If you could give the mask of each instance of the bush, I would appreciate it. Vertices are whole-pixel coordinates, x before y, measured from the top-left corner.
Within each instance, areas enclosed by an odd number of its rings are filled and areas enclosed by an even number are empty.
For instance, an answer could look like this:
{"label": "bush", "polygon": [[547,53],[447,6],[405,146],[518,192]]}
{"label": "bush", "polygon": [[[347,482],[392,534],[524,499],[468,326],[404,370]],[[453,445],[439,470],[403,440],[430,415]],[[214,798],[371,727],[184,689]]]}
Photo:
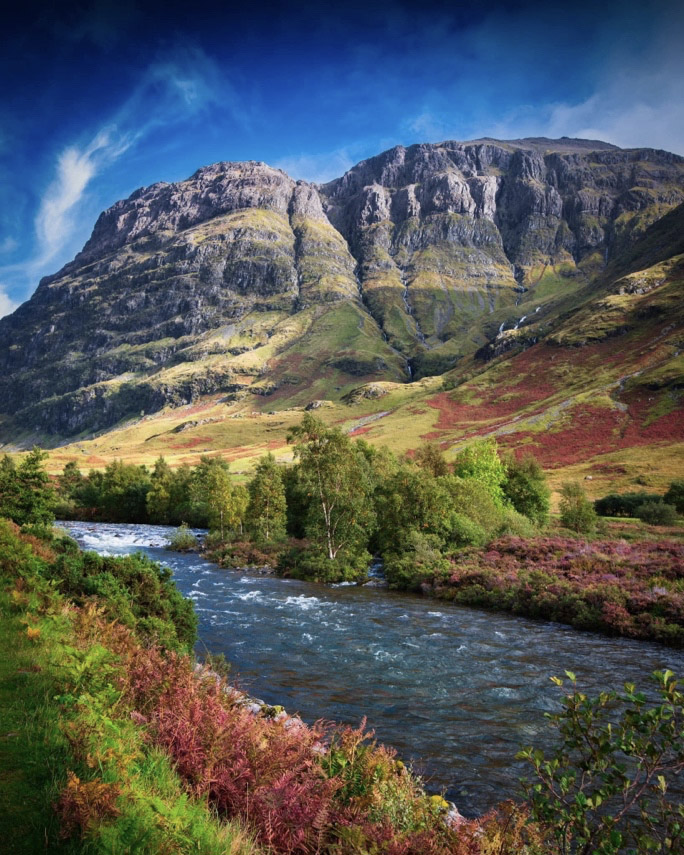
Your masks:
{"label": "bush", "polygon": [[444,574],[448,572],[451,563],[443,557],[440,548],[441,544],[439,538],[434,535],[424,534],[412,531],[409,537],[409,548],[399,553],[390,553],[385,556],[384,568],[386,577],[391,587],[406,590],[419,590],[422,582],[432,578],[437,574]]}
{"label": "bush", "polygon": [[197,538],[184,523],[177,528],[167,547],[169,550],[181,552],[193,551],[197,549],[198,545]]}
{"label": "bush", "polygon": [[594,530],[596,523],[596,513],[592,503],[588,500],[582,486],[577,482],[568,482],[563,484],[561,490],[560,515],[562,525],[578,533],[588,533]]}
{"label": "bush", "polygon": [[487,536],[493,536],[501,523],[503,515],[503,507],[499,506],[493,498],[487,487],[474,478],[463,478],[456,476],[446,476],[441,481],[451,497],[455,508],[459,513],[465,515],[472,520],[486,532]]}
{"label": "bush", "polygon": [[483,546],[486,542],[488,538],[487,533],[479,523],[462,513],[454,513],[451,518],[451,530],[449,538],[451,544],[458,548],[469,546]]}
{"label": "bush", "polygon": [[684,514],[684,479],[677,479],[672,482],[663,497],[665,503],[673,505],[679,514]]}
{"label": "bush", "polygon": [[514,509],[505,509],[497,532],[497,536],[512,535],[527,538],[533,537],[537,532],[536,528],[531,519]]}
{"label": "bush", "polygon": [[661,501],[651,501],[642,503],[636,510],[636,516],[645,523],[652,525],[674,525],[677,521],[677,512],[675,506]]}
{"label": "bush", "polygon": [[[682,852],[684,845],[684,804],[668,795],[668,786],[684,767],[684,698],[671,671],[653,674],[658,685],[659,701],[650,701],[631,684],[625,684],[624,693],[604,692],[592,699],[577,690],[574,674],[566,672],[574,688],[563,700],[563,711],[546,716],[557,729],[562,742],[548,759],[540,749],[526,748],[517,756],[531,763],[536,774],[536,783],[524,782],[534,818],[548,828],[556,843],[551,852],[585,855],[616,855],[629,852]],[[561,679],[552,678],[561,687]]]}
{"label": "bush", "polygon": [[320,545],[313,543],[306,543],[288,548],[280,554],[277,569],[279,575],[319,582],[336,583],[345,581],[361,582],[366,579],[371,556],[367,551],[339,552],[335,559],[330,559]]}
{"label": "bush", "polygon": [[517,512],[523,515],[539,525],[544,525],[548,522],[550,503],[550,493],[543,470],[537,460],[532,456],[526,456],[519,460],[512,456],[505,461],[506,471],[506,479],[503,485],[504,495],[511,503]]}
{"label": "bush", "polygon": [[170,570],[159,565],[140,553],[123,557],[100,556],[92,552],[59,555],[54,563],[44,571],[44,575],[58,584],[60,592],[81,605],[94,598],[98,598],[108,616],[137,631],[142,635],[171,649],[192,647],[196,637],[197,619],[192,602],[184,598],[172,580]]}
{"label": "bush", "polygon": [[610,494],[594,501],[594,508],[597,514],[601,516],[615,517],[619,516],[632,517],[637,516],[637,508],[646,501],[660,501],[661,497],[657,494],[651,494],[643,492],[635,492],[637,493],[615,494]]}
{"label": "bush", "polygon": [[203,555],[209,560],[222,566],[237,569],[255,567],[275,567],[281,554],[286,547],[284,543],[270,543],[246,541],[235,541],[228,543],[213,539],[209,534],[205,540]]}

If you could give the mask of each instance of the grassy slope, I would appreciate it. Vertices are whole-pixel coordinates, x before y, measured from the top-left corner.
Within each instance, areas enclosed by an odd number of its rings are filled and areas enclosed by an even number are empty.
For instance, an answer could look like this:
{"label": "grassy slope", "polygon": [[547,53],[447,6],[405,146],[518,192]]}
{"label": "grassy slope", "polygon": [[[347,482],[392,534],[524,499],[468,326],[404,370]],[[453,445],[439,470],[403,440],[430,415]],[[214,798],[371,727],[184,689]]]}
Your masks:
{"label": "grassy slope", "polygon": [[[201,453],[221,454],[234,462],[233,471],[248,471],[259,456],[271,449],[281,461],[291,459],[285,436],[311,401],[324,401],[317,413],[328,422],[402,454],[427,440],[438,441],[449,455],[476,436],[495,435],[504,447],[528,448],[540,457],[554,487],[567,478],[591,478],[586,485],[591,496],[638,485],[660,490],[681,473],[684,436],[681,350],[684,343],[684,259],[682,242],[684,205],[647,230],[630,251],[613,264],[590,290],[587,279],[566,265],[540,267],[535,282],[516,307],[495,313],[492,324],[527,314],[525,325],[502,336],[511,348],[487,363],[467,357],[447,376],[406,383],[402,359],[383,341],[378,329],[355,302],[307,309],[305,324],[269,317],[263,344],[241,356],[248,379],[268,395],[239,393],[233,401],[210,395],[191,405],[166,411],[119,426],[111,432],[53,450],[50,465],[54,472],[73,459],[83,468],[101,467],[115,457],[148,464],[162,453],[174,464],[196,461]],[[259,334],[242,325],[231,332],[231,344]],[[261,378],[254,376],[266,360],[270,370]],[[380,396],[348,395],[359,388]],[[396,382],[378,380],[389,369]],[[520,351],[538,336],[540,342]]]}
{"label": "grassy slope", "polygon": [[[676,331],[665,332],[672,322],[657,318],[645,327],[581,347],[539,344],[511,358],[500,358],[450,392],[444,392],[441,377],[410,384],[384,383],[371,385],[387,394],[347,404],[338,400],[316,410],[321,417],[375,443],[403,453],[427,440],[439,441],[448,453],[454,453],[467,439],[494,433],[504,447],[527,446],[541,458],[555,487],[562,479],[592,477],[588,492],[597,495],[643,482],[659,490],[681,473],[682,433],[682,400],[676,384],[681,374],[675,354]],[[255,458],[271,449],[283,461],[291,456],[285,440],[287,430],[300,420],[305,403],[335,395],[322,378],[314,388],[298,389],[298,400],[271,396],[227,404],[216,398],[141,420],[100,437],[52,451],[51,463],[56,471],[73,458],[84,468],[101,466],[114,457],[149,463],[161,453],[174,463],[197,461],[200,453],[220,453],[232,461],[234,472],[250,468]],[[188,424],[179,434],[173,429]]]}
{"label": "grassy slope", "polygon": [[[261,850],[236,823],[219,822],[202,801],[188,797],[168,757],[150,745],[125,708],[121,708],[111,684],[116,682],[117,657],[102,645],[97,629],[87,638],[88,620],[98,620],[98,610],[85,611],[78,622],[73,607],[56,594],[46,604],[23,580],[32,576],[23,562],[29,554],[3,519],[0,523],[3,551],[0,564],[0,635],[4,642],[0,666],[0,834],[3,853],[34,855],[39,852],[129,852],[144,855],[159,853],[203,852],[207,855],[257,855]],[[82,836],[61,835],[63,828],[54,806],[67,792],[74,800],[64,816],[84,818]],[[113,811],[97,808],[96,792],[107,802],[111,792]]]}
{"label": "grassy slope", "polygon": [[64,736],[60,733],[50,700],[55,691],[53,681],[37,664],[40,652],[37,644],[29,639],[18,616],[9,613],[9,597],[3,592],[0,596],[0,636],[3,640],[3,654],[0,658],[0,798],[0,834],[5,852],[30,855],[44,850],[49,843],[51,851],[68,851],[70,847],[57,841],[58,822],[49,804],[56,794],[54,783],[55,768],[66,765],[68,752]]}

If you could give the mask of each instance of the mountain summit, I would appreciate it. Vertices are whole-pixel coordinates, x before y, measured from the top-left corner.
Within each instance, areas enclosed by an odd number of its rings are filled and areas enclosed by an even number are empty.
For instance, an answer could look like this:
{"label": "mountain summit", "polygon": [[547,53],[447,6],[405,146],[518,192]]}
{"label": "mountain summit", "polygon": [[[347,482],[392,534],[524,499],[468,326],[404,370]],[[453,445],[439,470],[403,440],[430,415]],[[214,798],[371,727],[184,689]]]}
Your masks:
{"label": "mountain summit", "polygon": [[[24,433],[62,437],[109,428],[122,419],[193,401],[204,394],[221,393],[227,402],[261,396],[273,411],[319,398],[338,400],[364,384],[381,381],[402,383],[451,370],[452,383],[478,363],[550,335],[570,336],[555,327],[590,299],[604,297],[612,276],[627,275],[639,267],[637,246],[655,265],[684,250],[663,217],[684,201],[684,158],[654,149],[623,150],[597,141],[534,138],[504,142],[492,140],[399,146],[358,164],[341,177],[321,186],[296,180],[261,162],[222,162],[200,169],[185,181],[142,188],[101,214],[84,249],[57,274],[42,279],[33,297],[0,323],[0,409],[4,438]],[[652,231],[662,221],[660,238]]]}

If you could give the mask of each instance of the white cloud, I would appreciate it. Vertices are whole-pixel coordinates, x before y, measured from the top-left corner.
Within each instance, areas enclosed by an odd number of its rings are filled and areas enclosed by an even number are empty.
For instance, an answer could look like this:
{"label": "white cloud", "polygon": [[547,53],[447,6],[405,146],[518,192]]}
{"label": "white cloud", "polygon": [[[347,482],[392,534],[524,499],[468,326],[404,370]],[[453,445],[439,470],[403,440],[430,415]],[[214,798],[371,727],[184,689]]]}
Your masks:
{"label": "white cloud", "polygon": [[0,318],[12,313],[19,305],[19,303],[13,300],[8,296],[4,287],[0,284]]}
{"label": "white cloud", "polygon": [[114,126],[100,130],[86,147],[80,149],[76,146],[69,146],[58,155],[56,175],[43,195],[35,221],[38,253],[29,264],[29,270],[39,270],[52,261],[68,240],[74,229],[74,213],[88,185],[95,175],[129,148],[135,138],[130,135],[120,135]]}
{"label": "white cloud", "polygon": [[223,77],[216,63],[201,50],[191,46],[183,46],[156,59],[145,71],[138,84],[117,111],[84,143],[69,145],[55,156],[55,174],[42,194],[34,222],[36,240],[32,256],[24,263],[4,266],[1,271],[15,280],[24,279],[30,288],[38,277],[52,271],[74,251],[75,237],[82,241],[82,215],[89,188],[99,174],[154,130],[193,119],[209,107],[220,103],[222,109],[230,111],[237,122],[249,123],[249,112],[242,108],[236,92]]}
{"label": "white cloud", "polygon": [[681,37],[684,30],[684,13],[680,12],[678,16],[668,20],[668,26],[640,54],[617,49],[597,75],[593,93],[579,101],[523,107],[510,114],[493,127],[491,135],[510,136],[543,135],[550,137],[568,136],[603,140],[625,148],[644,147],[658,148],[684,155],[684,91],[681,84],[684,71],[684,55],[681,49]]}
{"label": "white cloud", "polygon": [[325,183],[342,175],[356,163],[347,149],[339,149],[334,151],[315,154],[301,154],[282,158],[274,163],[276,167],[285,171],[290,177],[317,183]]}
{"label": "white cloud", "polygon": [[651,86],[649,95],[639,94],[640,87],[631,88],[626,84],[609,84],[581,102],[551,104],[537,110],[523,107],[486,129],[486,135],[502,139],[531,136],[558,138],[563,136],[604,141],[625,148],[657,148],[684,155],[684,99],[674,80],[663,77],[659,84]]}
{"label": "white cloud", "polygon": [[442,141],[453,136],[452,126],[441,117],[436,115],[431,110],[425,110],[418,115],[407,120],[406,127],[422,142],[433,142]]}

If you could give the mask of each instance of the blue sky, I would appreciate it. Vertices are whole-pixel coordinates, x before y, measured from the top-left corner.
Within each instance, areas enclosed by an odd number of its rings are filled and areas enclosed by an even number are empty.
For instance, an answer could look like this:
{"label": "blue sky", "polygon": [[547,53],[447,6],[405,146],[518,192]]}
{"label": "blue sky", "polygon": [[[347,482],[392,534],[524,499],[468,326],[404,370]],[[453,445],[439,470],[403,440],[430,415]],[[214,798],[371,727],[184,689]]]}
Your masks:
{"label": "blue sky", "polygon": [[339,175],[356,162],[397,144],[491,136],[504,139],[535,135],[596,137],[625,147],[648,146],[684,153],[684,12],[676,2],[605,1],[601,4],[518,2],[341,2],[336,11],[321,11],[321,4],[242,3],[240,7],[201,0],[181,4],[103,0],[47,4],[25,0],[13,20],[4,21],[0,70],[0,317],[33,293],[41,276],[55,272],[83,246],[99,212],[142,185],[185,178],[200,166],[220,160],[264,160],[296,177],[323,182]]}

